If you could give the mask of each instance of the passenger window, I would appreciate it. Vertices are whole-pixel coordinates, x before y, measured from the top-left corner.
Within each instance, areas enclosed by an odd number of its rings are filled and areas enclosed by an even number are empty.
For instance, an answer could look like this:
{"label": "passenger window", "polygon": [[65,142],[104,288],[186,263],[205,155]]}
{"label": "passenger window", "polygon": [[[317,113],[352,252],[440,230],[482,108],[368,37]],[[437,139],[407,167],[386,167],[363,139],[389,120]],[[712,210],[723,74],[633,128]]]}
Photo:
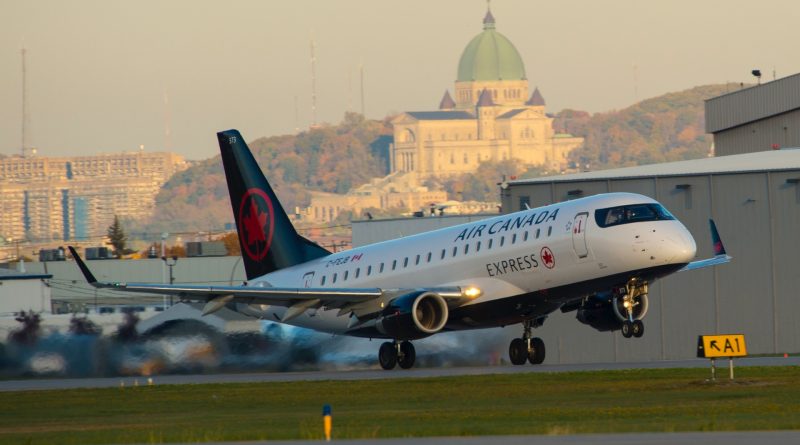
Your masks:
{"label": "passenger window", "polygon": [[408,257],[405,257],[403,265],[403,266],[405,269],[408,265],[409,260]]}
{"label": "passenger window", "polygon": [[397,262],[397,260],[393,260],[392,265],[392,269],[393,271],[396,270]]}
{"label": "passenger window", "polygon": [[432,252],[429,252],[427,256],[427,262],[430,263],[432,258]]}
{"label": "passenger window", "polygon": [[324,274],[321,279],[320,285],[323,286],[325,285],[326,281],[326,277]]}
{"label": "passenger window", "polygon": [[416,255],[415,264],[415,265],[419,265],[421,256],[420,255]]}
{"label": "passenger window", "polygon": [[457,247],[454,246],[452,251],[452,255],[454,258],[457,254]]}
{"label": "passenger window", "polygon": [[357,268],[355,272],[355,277],[353,278],[359,278],[360,274],[360,268]]}
{"label": "passenger window", "polygon": [[379,268],[379,273],[383,273],[384,269],[384,264],[385,263],[381,262]]}
{"label": "passenger window", "polygon": [[464,249],[464,253],[465,255],[468,254],[469,250],[469,244],[465,244]]}
{"label": "passenger window", "polygon": [[443,260],[445,258],[446,254],[446,249],[442,249],[441,254],[441,259]]}
{"label": "passenger window", "polygon": [[337,279],[337,273],[334,273],[332,279],[332,283],[336,283]]}
{"label": "passenger window", "polygon": [[550,226],[549,228],[548,226],[548,231],[547,235],[548,237],[551,236],[552,230],[552,226]]}
{"label": "passenger window", "polygon": [[527,241],[529,237],[529,233],[530,232],[526,231],[524,232],[523,241]]}
{"label": "passenger window", "polygon": [[478,241],[476,245],[476,252],[479,252],[481,247],[481,241]]}
{"label": "passenger window", "polygon": [[487,249],[491,249],[493,245],[493,239],[489,239],[489,240],[488,244]]}
{"label": "passenger window", "polygon": [[343,281],[346,281],[347,280],[349,275],[349,271],[345,271],[344,275],[343,276]]}
{"label": "passenger window", "polygon": [[370,264],[367,269],[367,276],[370,276],[371,275],[372,267]]}
{"label": "passenger window", "polygon": [[515,233],[512,235],[511,244],[515,244],[517,238],[517,234]]}
{"label": "passenger window", "polygon": [[535,238],[538,239],[539,239],[540,235],[540,229],[538,228],[536,229]]}
{"label": "passenger window", "polygon": [[504,244],[504,236],[501,236],[500,239],[500,246],[502,247]]}

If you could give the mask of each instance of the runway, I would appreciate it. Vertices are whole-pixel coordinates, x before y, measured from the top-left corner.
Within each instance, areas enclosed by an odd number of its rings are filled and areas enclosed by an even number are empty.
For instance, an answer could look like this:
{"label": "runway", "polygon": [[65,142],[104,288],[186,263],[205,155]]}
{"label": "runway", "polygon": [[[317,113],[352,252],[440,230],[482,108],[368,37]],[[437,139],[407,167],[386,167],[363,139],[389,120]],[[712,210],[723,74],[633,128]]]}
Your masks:
{"label": "runway", "polygon": [[[643,362],[635,363],[616,363],[522,366],[451,367],[385,371],[380,369],[350,370],[335,370],[300,372],[170,375],[155,375],[151,377],[123,377],[64,379],[37,379],[0,381],[0,392],[44,390],[117,387],[122,386],[147,385],[150,378],[155,385],[182,385],[228,383],[251,383],[331,380],[340,381],[419,378],[476,375],[593,371],[602,370],[689,368],[710,368],[709,359],[691,359],[686,360]],[[735,367],[762,366],[800,366],[800,357],[757,357],[734,360]],[[727,360],[717,360],[717,377],[723,379],[727,378]]]}
{"label": "runway", "polygon": [[[505,445],[571,445],[591,443],[593,445],[671,445],[679,443],[683,445],[750,445],[756,443],[775,443],[779,444],[800,443],[800,431],[756,431],[754,432],[695,432],[661,433],[599,434],[548,436],[541,435],[515,436],[446,437],[343,440],[335,440],[336,444],[349,445],[399,445],[404,444],[427,445],[480,445],[490,443],[501,443]],[[304,445],[319,444],[319,440],[313,441],[265,441],[247,442],[248,445]],[[217,442],[209,445],[240,445],[235,442]]]}

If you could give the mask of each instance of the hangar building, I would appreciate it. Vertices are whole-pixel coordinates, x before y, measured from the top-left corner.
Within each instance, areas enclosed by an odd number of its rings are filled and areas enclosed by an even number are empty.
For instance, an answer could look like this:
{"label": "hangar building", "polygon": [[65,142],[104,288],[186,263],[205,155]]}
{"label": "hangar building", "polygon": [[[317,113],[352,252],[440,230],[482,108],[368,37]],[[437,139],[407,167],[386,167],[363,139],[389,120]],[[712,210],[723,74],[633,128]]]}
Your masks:
{"label": "hangar building", "polygon": [[625,361],[690,358],[695,356],[698,334],[745,333],[749,354],[766,354],[800,351],[800,280],[798,254],[800,245],[800,149],[788,149],[540,178],[512,182],[501,192],[504,211],[524,210],[526,204],[535,207],[605,192],[633,192],[649,196],[659,201],[688,227],[697,242],[699,259],[713,256],[708,225],[709,217],[715,220],[732,262],[713,268],[679,273],[656,282],[650,289],[650,308],[645,320],[645,336],[640,339],[625,339],[618,333],[600,333],[574,319],[574,313],[555,314],[536,332],[548,345],[548,362]]}
{"label": "hangar building", "polygon": [[46,273],[28,273],[23,271],[0,269],[0,316],[11,316],[21,311],[51,312],[51,293],[46,281],[53,276]]}
{"label": "hangar building", "polygon": [[706,131],[713,134],[716,155],[729,155],[789,147],[800,147],[800,73],[791,76],[733,92],[706,100],[705,105]]}

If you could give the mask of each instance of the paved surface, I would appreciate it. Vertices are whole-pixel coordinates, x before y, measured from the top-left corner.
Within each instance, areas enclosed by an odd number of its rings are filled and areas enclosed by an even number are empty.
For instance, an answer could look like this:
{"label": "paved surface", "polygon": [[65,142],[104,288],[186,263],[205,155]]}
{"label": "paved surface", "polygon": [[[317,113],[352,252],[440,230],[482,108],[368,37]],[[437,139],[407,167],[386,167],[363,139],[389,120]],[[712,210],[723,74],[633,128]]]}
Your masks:
{"label": "paved surface", "polygon": [[[710,368],[709,361],[705,359],[625,363],[579,364],[566,365],[456,367],[385,371],[378,369],[359,370],[271,373],[232,374],[165,375],[152,377],[153,384],[195,384],[228,383],[278,382],[334,380],[339,381],[452,376],[584,371],[634,369],[695,368]],[[37,379],[0,381],[0,392],[12,391],[117,387],[123,384],[127,386],[149,384],[146,377],[58,379]],[[735,367],[752,366],[800,366],[800,357],[762,357],[760,358],[745,358],[735,360]],[[727,360],[717,360],[717,378],[727,378]]]}
{"label": "paved surface", "polygon": [[[517,445],[564,445],[581,444],[604,445],[630,445],[634,444],[651,445],[672,445],[676,444],[687,445],[699,444],[708,445],[732,445],[775,444],[800,444],[800,431],[766,431],[764,432],[721,432],[699,433],[643,433],[627,434],[543,436],[497,436],[463,437],[408,438],[386,439],[345,440],[333,440],[334,443],[345,445],[395,445],[404,444],[427,445],[467,445],[490,444]],[[234,442],[216,443],[216,445],[241,445],[245,443],[249,445],[291,445],[320,444],[319,440],[314,441],[286,441]]]}

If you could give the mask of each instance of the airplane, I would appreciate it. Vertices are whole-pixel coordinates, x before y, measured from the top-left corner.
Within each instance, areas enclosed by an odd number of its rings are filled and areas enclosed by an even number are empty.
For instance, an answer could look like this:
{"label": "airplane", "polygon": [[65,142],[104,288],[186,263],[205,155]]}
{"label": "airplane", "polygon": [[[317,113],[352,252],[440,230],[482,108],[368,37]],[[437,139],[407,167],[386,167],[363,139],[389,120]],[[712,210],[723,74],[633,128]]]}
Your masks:
{"label": "airplane", "polygon": [[230,130],[217,133],[247,279],[242,285],[232,286],[99,282],[71,245],[69,249],[87,281],[94,287],[127,292],[174,295],[186,301],[205,302],[204,316],[227,306],[246,315],[340,335],[384,339],[377,354],[382,369],[412,368],[417,356],[412,341],[443,332],[520,325],[523,333],[509,344],[509,359],[514,365],[541,364],[545,358],[545,343],[531,334],[553,311],[576,312],[576,319],[600,331],[620,331],[625,338],[642,337],[648,305],[648,287],[654,280],[676,273],[730,262],[713,220],[709,220],[715,256],[695,262],[696,244],[687,228],[654,199],[634,193],[607,193],[576,199],[333,253],[298,234],[238,130]]}

